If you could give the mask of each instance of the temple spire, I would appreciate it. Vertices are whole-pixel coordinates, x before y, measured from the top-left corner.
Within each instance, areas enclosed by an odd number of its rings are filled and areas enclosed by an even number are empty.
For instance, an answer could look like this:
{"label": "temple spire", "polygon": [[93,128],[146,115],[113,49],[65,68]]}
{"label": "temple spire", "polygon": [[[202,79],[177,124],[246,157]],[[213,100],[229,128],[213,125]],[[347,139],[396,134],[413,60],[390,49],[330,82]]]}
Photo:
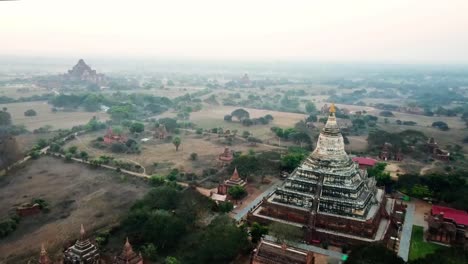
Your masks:
{"label": "temple spire", "polygon": [[39,264],[51,264],[51,262],[48,256],[48,254],[45,248],[44,243],[41,244],[41,249],[39,261]]}
{"label": "temple spire", "polygon": [[335,114],[336,113],[336,109],[334,103],[332,103],[329,109],[329,112]]}
{"label": "temple spire", "polygon": [[85,232],[86,234],[83,224],[81,224],[80,233],[80,240],[83,240],[85,237]]}
{"label": "temple spire", "polygon": [[237,169],[237,167],[235,167],[235,169],[231,177],[231,180],[238,180],[240,179]]}

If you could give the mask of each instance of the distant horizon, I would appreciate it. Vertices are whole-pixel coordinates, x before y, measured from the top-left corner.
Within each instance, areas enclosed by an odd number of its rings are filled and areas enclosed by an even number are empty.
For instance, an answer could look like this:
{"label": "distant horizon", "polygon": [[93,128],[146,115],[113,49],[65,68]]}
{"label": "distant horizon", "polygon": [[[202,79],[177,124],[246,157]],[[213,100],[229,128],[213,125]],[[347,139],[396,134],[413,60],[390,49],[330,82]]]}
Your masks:
{"label": "distant horizon", "polygon": [[212,58],[207,58],[192,56],[181,57],[173,56],[142,56],[120,55],[98,55],[94,54],[84,55],[56,55],[37,54],[33,55],[27,54],[4,54],[0,53],[0,61],[5,59],[10,60],[14,59],[27,60],[33,60],[38,59],[42,60],[65,61],[73,61],[78,62],[79,59],[83,59],[87,63],[93,61],[131,61],[135,62],[140,61],[144,62],[167,63],[176,62],[199,63],[217,63],[221,62],[226,63],[287,63],[326,65],[371,65],[394,66],[468,66],[468,61],[408,61],[386,60],[332,60],[308,58],[287,57],[285,58],[281,57],[247,58],[232,58],[228,57]]}
{"label": "distant horizon", "polygon": [[451,0],[443,2],[436,0],[395,0],[391,1],[377,0],[342,1],[336,0],[325,1],[299,0],[293,2],[260,0],[217,1],[213,0],[184,1],[180,0],[166,1],[83,0],[79,1],[45,0],[37,1],[24,0],[20,1],[0,1],[0,30],[2,37],[1,56],[12,55],[51,57],[109,57],[212,61],[308,61],[342,63],[426,64],[458,65],[468,63],[468,36],[466,32],[468,0]]}

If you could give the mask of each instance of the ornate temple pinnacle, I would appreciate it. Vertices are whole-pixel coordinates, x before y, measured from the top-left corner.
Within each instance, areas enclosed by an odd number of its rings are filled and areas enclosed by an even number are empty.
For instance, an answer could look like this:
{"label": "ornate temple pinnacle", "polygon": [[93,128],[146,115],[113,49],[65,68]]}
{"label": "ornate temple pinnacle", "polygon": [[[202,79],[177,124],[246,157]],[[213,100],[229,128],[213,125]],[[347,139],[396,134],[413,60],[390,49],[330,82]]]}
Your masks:
{"label": "ornate temple pinnacle", "polygon": [[81,224],[80,233],[80,239],[83,240],[85,236],[85,230],[83,224]]}
{"label": "ornate temple pinnacle", "polygon": [[47,254],[47,251],[46,251],[44,243],[41,243],[41,251],[40,255],[43,256]]}
{"label": "ornate temple pinnacle", "polygon": [[334,103],[332,103],[329,109],[329,112],[334,114],[335,112],[336,114],[336,109]]}

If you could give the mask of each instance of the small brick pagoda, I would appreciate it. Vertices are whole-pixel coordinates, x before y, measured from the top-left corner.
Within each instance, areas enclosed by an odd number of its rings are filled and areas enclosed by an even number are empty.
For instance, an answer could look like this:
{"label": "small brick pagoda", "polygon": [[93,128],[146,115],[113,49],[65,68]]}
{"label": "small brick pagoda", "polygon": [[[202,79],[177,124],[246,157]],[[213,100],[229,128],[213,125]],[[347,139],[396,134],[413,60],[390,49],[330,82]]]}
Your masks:
{"label": "small brick pagoda", "polygon": [[165,139],[168,135],[167,129],[166,128],[164,124],[160,124],[159,126],[154,128],[153,137],[153,138],[157,139],[161,139],[161,140]]}
{"label": "small brick pagoda", "polygon": [[103,136],[104,143],[108,144],[119,143],[125,143],[127,140],[126,136],[117,134],[113,132],[112,128],[109,127],[104,137]]}
{"label": "small brick pagoda", "polygon": [[358,164],[352,161],[345,151],[343,138],[336,120],[334,105],[331,105],[327,123],[320,133],[316,148],[306,160],[287,178],[282,186],[277,188],[273,193],[264,198],[263,202],[248,214],[248,220],[267,224],[273,222],[286,223],[304,231],[304,240],[310,243],[319,243],[324,242],[339,245],[347,245],[369,243],[384,240],[391,223],[390,217],[394,206],[394,199],[386,199],[384,190],[377,188],[375,178],[368,177],[365,170],[360,170]]}
{"label": "small brick pagoda", "polygon": [[46,250],[44,244],[41,245],[41,250],[39,259],[38,260],[38,264],[51,264],[53,263],[50,259]]}
{"label": "small brick pagoda", "polygon": [[228,193],[229,189],[230,188],[234,186],[245,186],[246,184],[246,182],[242,179],[240,177],[238,173],[237,169],[236,167],[230,179],[225,180],[224,183],[220,184],[218,187],[218,194],[225,195]]}
{"label": "small brick pagoda", "polygon": [[232,153],[228,147],[225,147],[224,150],[225,151],[218,156],[219,165],[222,167],[223,167],[230,164],[234,158]]}
{"label": "small brick pagoda", "polygon": [[132,247],[127,237],[124,247],[120,255],[116,256],[113,262],[113,264],[142,264],[144,263],[141,254],[137,254],[134,252]]}
{"label": "small brick pagoda", "polygon": [[426,145],[427,145],[428,151],[432,156],[433,158],[444,161],[449,161],[450,157],[450,152],[446,150],[440,148],[438,144],[433,137],[430,137]]}
{"label": "small brick pagoda", "polygon": [[83,226],[81,224],[80,237],[76,242],[76,243],[67,249],[64,253],[64,264],[100,264],[100,254],[98,248],[94,244],[93,245],[87,237],[86,239],[86,233]]}

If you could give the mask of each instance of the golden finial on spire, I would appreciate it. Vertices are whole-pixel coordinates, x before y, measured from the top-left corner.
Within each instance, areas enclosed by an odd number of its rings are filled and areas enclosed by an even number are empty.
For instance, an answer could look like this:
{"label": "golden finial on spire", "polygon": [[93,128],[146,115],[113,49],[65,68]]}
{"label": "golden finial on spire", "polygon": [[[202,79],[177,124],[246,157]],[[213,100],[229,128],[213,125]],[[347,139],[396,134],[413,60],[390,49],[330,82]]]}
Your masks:
{"label": "golden finial on spire", "polygon": [[332,103],[329,109],[329,112],[332,113],[336,113],[336,109],[334,103]]}

